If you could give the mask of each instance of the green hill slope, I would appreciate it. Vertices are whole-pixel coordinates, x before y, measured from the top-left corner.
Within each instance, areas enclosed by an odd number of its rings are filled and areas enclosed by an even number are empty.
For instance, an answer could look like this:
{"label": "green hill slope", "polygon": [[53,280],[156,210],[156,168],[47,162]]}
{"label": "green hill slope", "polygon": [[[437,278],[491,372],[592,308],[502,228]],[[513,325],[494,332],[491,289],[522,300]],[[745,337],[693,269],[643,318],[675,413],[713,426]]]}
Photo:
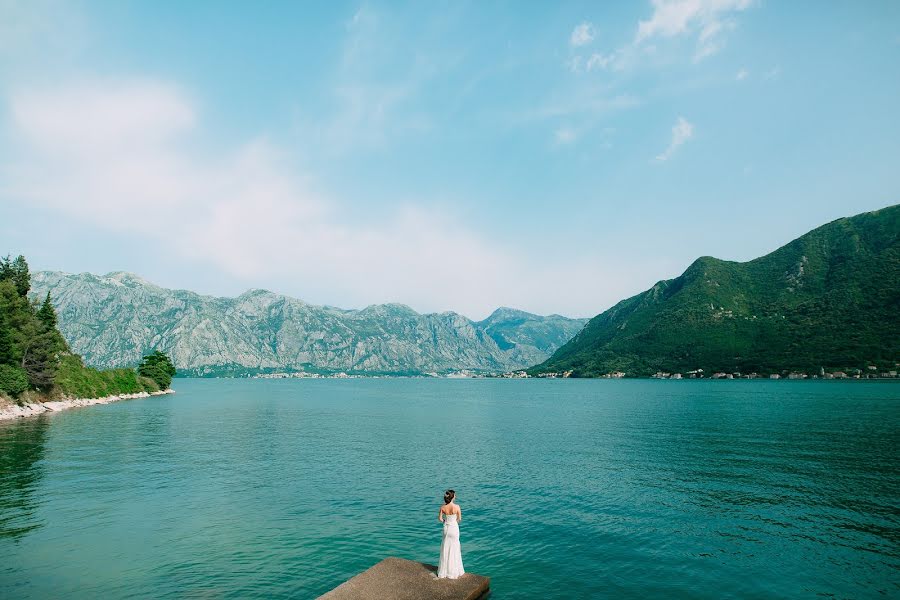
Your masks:
{"label": "green hill slope", "polygon": [[900,356],[900,211],[900,205],[831,222],[812,231],[769,254],[743,264],[704,257],[695,261],[681,276],[655,284],[651,289],[621,302],[591,320],[580,333],[556,351],[548,360],[530,370],[535,373],[572,370],[574,376],[598,376],[619,370],[630,376],[646,376],[658,371],[681,372],[701,368],[705,371],[776,373],[785,370],[816,372],[821,368],[861,368],[871,364],[895,369]]}

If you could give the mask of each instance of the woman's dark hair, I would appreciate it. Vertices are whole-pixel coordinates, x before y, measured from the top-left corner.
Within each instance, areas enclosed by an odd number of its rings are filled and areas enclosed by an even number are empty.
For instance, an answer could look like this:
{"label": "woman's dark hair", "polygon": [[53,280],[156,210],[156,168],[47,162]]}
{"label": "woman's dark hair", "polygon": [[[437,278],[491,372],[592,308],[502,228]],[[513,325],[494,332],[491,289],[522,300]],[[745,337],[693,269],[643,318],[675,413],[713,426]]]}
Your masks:
{"label": "woman's dark hair", "polygon": [[444,496],[444,500],[445,504],[447,504],[451,502],[455,497],[455,491],[451,489],[449,489],[445,491]]}

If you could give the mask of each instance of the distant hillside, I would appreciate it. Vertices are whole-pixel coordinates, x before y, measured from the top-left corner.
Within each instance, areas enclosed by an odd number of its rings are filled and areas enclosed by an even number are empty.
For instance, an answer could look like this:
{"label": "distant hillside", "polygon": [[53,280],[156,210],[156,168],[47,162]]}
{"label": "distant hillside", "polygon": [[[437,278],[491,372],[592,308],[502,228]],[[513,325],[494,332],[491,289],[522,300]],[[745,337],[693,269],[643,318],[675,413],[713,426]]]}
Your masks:
{"label": "distant hillside", "polygon": [[118,272],[102,276],[41,271],[33,276],[32,294],[42,299],[48,291],[58,312],[61,331],[73,350],[92,366],[109,367],[136,364],[142,355],[157,349],[168,353],[181,374],[223,375],[302,370],[322,372],[390,373],[407,374],[461,370],[505,371],[523,368],[541,361],[581,329],[587,320],[556,316],[544,317],[503,308],[478,324],[456,313],[420,314],[400,304],[374,305],[361,310],[346,310],[308,304],[300,300],[262,290],[249,291],[236,298],[220,298],[158,287],[132,274]]}
{"label": "distant hillside", "polygon": [[706,371],[770,373],[791,370],[817,371],[821,367],[861,367],[870,364],[894,368],[900,356],[900,205],[837,220],[814,230],[766,256],[742,264],[704,256],[693,263],[681,276],[655,284],[651,289],[623,301],[591,320],[578,335],[557,350],[547,361],[530,370],[534,373],[573,370],[573,375],[591,377],[622,370],[628,376],[646,376],[658,371],[679,372],[700,368]]}

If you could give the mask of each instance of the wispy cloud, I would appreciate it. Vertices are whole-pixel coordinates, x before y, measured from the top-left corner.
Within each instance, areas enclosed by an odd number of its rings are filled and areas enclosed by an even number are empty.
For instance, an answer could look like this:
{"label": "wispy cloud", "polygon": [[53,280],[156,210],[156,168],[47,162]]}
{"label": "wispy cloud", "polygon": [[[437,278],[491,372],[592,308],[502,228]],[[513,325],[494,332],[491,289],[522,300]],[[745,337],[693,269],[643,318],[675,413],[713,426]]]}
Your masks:
{"label": "wispy cloud", "polygon": [[588,73],[597,70],[622,70],[626,64],[624,51],[616,51],[609,54],[604,54],[597,52],[592,53],[589,55],[577,55],[570,57],[566,64],[572,73]]}
{"label": "wispy cloud", "polygon": [[[420,205],[400,204],[384,210],[384,218],[355,224],[345,219],[346,207],[317,188],[276,144],[262,137],[212,151],[197,152],[201,119],[188,93],[175,84],[148,80],[103,80],[66,87],[51,86],[17,91],[9,99],[8,132],[3,148],[16,160],[3,166],[8,176],[0,193],[0,202],[43,207],[67,221],[79,221],[116,235],[134,235],[148,244],[157,244],[188,264],[201,265],[224,277],[253,286],[268,283],[280,291],[320,289],[319,301],[356,307],[374,302],[402,301],[422,310],[454,309],[477,318],[499,305],[514,305],[538,311],[588,315],[643,286],[631,264],[627,269],[587,254],[560,267],[558,260],[545,260],[523,248],[505,246],[471,229],[463,218],[448,209],[422,209]],[[573,303],[561,300],[556,290],[564,286],[573,291]],[[571,140],[574,132],[560,132],[560,141]]]}
{"label": "wispy cloud", "polygon": [[570,127],[559,127],[554,132],[554,141],[555,145],[567,145],[575,142],[578,136],[577,132]]}
{"label": "wispy cloud", "polygon": [[735,80],[739,81],[743,81],[747,79],[749,75],[749,73],[747,69],[744,68],[740,68],[735,75]]}
{"label": "wispy cloud", "polygon": [[421,51],[408,50],[403,44],[412,45],[412,40],[401,42],[391,39],[393,22],[368,5],[363,5],[345,22],[339,57],[330,79],[324,87],[330,104],[325,116],[309,122],[302,122],[302,116],[297,120],[303,136],[317,140],[320,152],[339,155],[355,151],[383,148],[400,135],[415,135],[431,130],[434,124],[420,102],[423,88],[435,70],[423,61]]}
{"label": "wispy cloud", "polygon": [[595,69],[604,69],[613,64],[616,55],[604,55],[600,53],[594,53],[586,60],[586,67],[589,72]]}
{"label": "wispy cloud", "polygon": [[517,120],[524,121],[530,121],[572,116],[579,116],[589,118],[596,118],[636,107],[641,104],[641,99],[631,94],[616,93],[604,88],[598,89],[591,87],[586,87],[569,93],[556,95],[541,106],[533,110],[528,110],[516,116]]}
{"label": "wispy cloud", "polygon": [[654,38],[670,38],[680,36],[696,36],[695,60],[700,60],[719,51],[724,45],[724,32],[734,28],[734,22],[731,17],[735,13],[743,11],[752,6],[754,0],[653,0],[654,11],[650,18],[639,22],[635,43],[641,43]]}
{"label": "wispy cloud", "polygon": [[694,129],[694,125],[689,122],[685,118],[680,116],[672,128],[671,140],[668,146],[661,154],[657,155],[656,160],[662,162],[667,161],[674,153],[680,147],[686,142],[693,137]]}
{"label": "wispy cloud", "polygon": [[[636,33],[631,41],[608,53],[594,52],[589,55],[578,54],[569,59],[568,66],[574,72],[587,72],[600,69],[623,70],[639,63],[642,58],[655,53],[656,48],[654,44],[657,40],[676,38],[695,38],[693,61],[698,62],[717,53],[724,47],[726,34],[737,26],[734,15],[747,9],[754,4],[754,0],[652,0],[653,14],[647,19],[638,21]],[[585,39],[584,45],[594,39],[575,34],[580,32],[579,28],[589,24],[584,23],[575,28],[570,39],[570,44],[574,49],[584,44],[575,44],[576,36],[580,40]]]}
{"label": "wispy cloud", "polygon": [[594,40],[595,34],[594,26],[589,22],[583,22],[574,28],[570,36],[570,45],[574,47],[578,47],[586,45],[590,43]]}

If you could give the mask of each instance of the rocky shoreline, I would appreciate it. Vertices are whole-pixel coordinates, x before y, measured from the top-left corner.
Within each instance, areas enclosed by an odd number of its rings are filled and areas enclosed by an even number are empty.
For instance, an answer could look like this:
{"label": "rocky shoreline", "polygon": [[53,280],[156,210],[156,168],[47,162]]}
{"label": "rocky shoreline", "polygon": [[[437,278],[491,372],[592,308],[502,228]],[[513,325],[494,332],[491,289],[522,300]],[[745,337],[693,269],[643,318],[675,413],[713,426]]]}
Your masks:
{"label": "rocky shoreline", "polygon": [[8,420],[48,413],[57,412],[72,408],[83,407],[110,403],[122,400],[134,399],[174,393],[174,390],[169,389],[162,391],[112,395],[100,398],[84,399],[72,398],[43,402],[30,403],[22,405],[13,404],[6,406],[0,406],[0,421]]}

